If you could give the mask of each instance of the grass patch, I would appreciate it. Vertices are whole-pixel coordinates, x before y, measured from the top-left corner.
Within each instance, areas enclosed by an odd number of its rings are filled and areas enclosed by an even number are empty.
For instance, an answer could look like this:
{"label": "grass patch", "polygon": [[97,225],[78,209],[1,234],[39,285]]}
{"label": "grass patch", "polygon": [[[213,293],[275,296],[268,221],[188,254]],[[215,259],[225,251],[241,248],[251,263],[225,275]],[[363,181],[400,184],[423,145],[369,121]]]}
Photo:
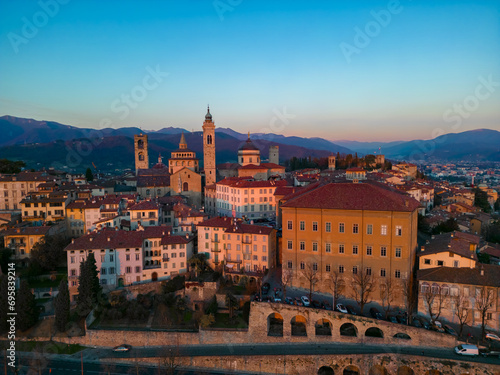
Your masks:
{"label": "grass patch", "polygon": [[[78,344],[66,344],[61,342],[51,341],[16,341],[16,351],[30,352],[35,351],[47,353],[62,354],[73,354],[85,349],[87,348]],[[6,346],[7,342],[3,340],[1,346]]]}
{"label": "grass patch", "polygon": [[243,318],[241,314],[236,315],[231,319],[229,318],[229,314],[227,313],[216,313],[215,316],[215,322],[212,326],[212,327],[217,328],[240,328],[244,329],[248,328],[248,325]]}

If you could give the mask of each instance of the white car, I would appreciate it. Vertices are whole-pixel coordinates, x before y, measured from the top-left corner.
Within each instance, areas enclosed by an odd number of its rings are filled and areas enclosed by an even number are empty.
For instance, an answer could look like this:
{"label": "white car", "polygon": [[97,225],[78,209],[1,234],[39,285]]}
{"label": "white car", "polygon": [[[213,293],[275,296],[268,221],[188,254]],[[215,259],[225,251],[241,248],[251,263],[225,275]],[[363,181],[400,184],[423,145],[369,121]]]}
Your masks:
{"label": "white car", "polygon": [[310,301],[308,297],[307,296],[303,296],[302,295],[301,300],[304,306],[310,306]]}
{"label": "white car", "polygon": [[491,333],[486,333],[486,335],[485,336],[487,340],[499,341],[500,343],[500,337],[498,335]]}
{"label": "white car", "polygon": [[339,311],[339,312],[347,314],[348,312],[345,306],[341,304],[337,304],[336,307],[337,311]]}

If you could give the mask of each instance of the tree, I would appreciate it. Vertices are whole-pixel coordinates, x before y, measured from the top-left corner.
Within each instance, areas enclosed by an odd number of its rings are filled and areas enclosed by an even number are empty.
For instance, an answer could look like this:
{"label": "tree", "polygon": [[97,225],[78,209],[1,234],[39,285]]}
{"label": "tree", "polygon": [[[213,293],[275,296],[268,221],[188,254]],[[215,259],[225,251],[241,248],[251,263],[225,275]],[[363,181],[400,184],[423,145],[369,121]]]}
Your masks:
{"label": "tree", "polygon": [[385,312],[385,318],[387,319],[391,309],[391,306],[394,301],[399,295],[398,286],[394,283],[392,278],[390,277],[381,280],[379,288],[380,288],[380,296],[382,303],[382,307]]}
{"label": "tree", "polygon": [[207,266],[205,254],[201,253],[197,254],[195,254],[188,260],[188,264],[189,264],[191,269],[195,271],[195,278],[198,278],[199,273],[203,272]]}
{"label": "tree", "polygon": [[8,265],[10,262],[11,258],[13,254],[12,250],[10,248],[6,248],[2,247],[0,247],[0,265],[2,274],[7,274],[8,270]]}
{"label": "tree", "polygon": [[371,296],[375,288],[376,284],[375,279],[371,273],[368,273],[362,269],[357,271],[357,273],[352,275],[352,285],[351,294],[360,307],[360,313],[363,314],[363,310],[365,305],[371,302]]}
{"label": "tree", "polygon": [[214,322],[215,324],[215,318],[213,314],[206,314],[202,316],[200,320],[200,325],[203,329],[207,328],[213,324]]}
{"label": "tree", "polygon": [[431,325],[439,318],[443,308],[448,298],[448,294],[447,289],[437,287],[436,289],[434,288],[428,289],[423,293],[423,297],[424,301],[427,306],[430,318],[431,318]]}
{"label": "tree", "polygon": [[459,322],[459,336],[461,336],[463,332],[464,325],[468,322],[469,318],[469,298],[462,293],[458,292],[456,296],[452,296],[452,300],[454,307],[454,314],[457,318]]}
{"label": "tree", "polygon": [[487,317],[488,313],[493,306],[494,300],[494,294],[493,289],[488,288],[484,286],[480,288],[476,288],[475,307],[478,311],[480,315],[481,319],[481,327],[482,337],[484,340],[485,334],[485,330]]}
{"label": "tree", "polygon": [[402,284],[401,289],[404,299],[405,307],[408,314],[409,323],[411,323],[412,316],[412,312],[415,311],[418,300],[418,295],[415,289],[415,285],[414,278],[410,276],[409,278],[402,280]]}
{"label": "tree", "polygon": [[70,308],[70,299],[68,286],[68,282],[65,278],[60,282],[58,290],[58,294],[55,301],[55,318],[56,328],[61,332],[65,332],[67,324],[69,320]]}
{"label": "tree", "polygon": [[287,287],[291,285],[293,280],[293,271],[289,269],[282,269],[282,276],[280,280],[280,284],[283,291],[283,299],[287,298],[286,297],[286,291]]}
{"label": "tree", "polygon": [[309,286],[309,299],[311,302],[312,298],[312,294],[314,289],[314,287],[318,282],[319,281],[317,269],[317,265],[316,263],[312,265],[308,262],[305,266],[304,270],[302,270],[302,274],[307,281],[307,282]]}
{"label": "tree", "polygon": [[327,283],[330,290],[331,290],[333,299],[333,308],[335,308],[335,305],[340,297],[342,296],[345,288],[345,282],[343,276],[336,270],[332,272],[331,273],[327,279]]}
{"label": "tree", "polygon": [[31,252],[30,258],[33,262],[37,262],[44,270],[54,271],[58,265],[66,259],[66,255],[64,249],[69,244],[69,240],[61,236],[49,236],[47,235],[33,245]]}
{"label": "tree", "polygon": [[500,211],[500,197],[498,198],[497,199],[494,204],[494,209],[496,212]]}
{"label": "tree", "polygon": [[5,174],[16,174],[20,172],[22,168],[26,167],[26,166],[25,162],[21,161],[13,161],[6,159],[0,159],[0,173]]}
{"label": "tree", "polygon": [[234,315],[234,311],[238,306],[238,301],[234,295],[228,292],[226,295],[226,300],[225,298],[226,306],[229,310],[229,315],[230,319],[232,319]]}
{"label": "tree", "polygon": [[481,208],[484,212],[489,213],[492,211],[490,204],[488,200],[488,194],[484,191],[478,188],[475,188],[474,191],[475,195],[474,202],[474,206]]}
{"label": "tree", "polygon": [[37,322],[39,313],[36,305],[35,298],[30,289],[26,280],[22,280],[19,289],[16,294],[16,307],[17,317],[16,321],[20,330],[24,331],[33,326]]}
{"label": "tree", "polygon": [[79,311],[82,316],[88,315],[92,309],[96,306],[101,296],[102,290],[99,281],[95,258],[93,253],[90,253],[85,261],[81,262],[80,267],[79,285],[78,287],[77,306]]}
{"label": "tree", "polygon": [[160,362],[165,368],[168,375],[173,375],[177,373],[177,369],[180,365],[179,345],[178,347],[172,348],[165,348],[162,350]]}
{"label": "tree", "polygon": [[91,169],[89,168],[87,168],[85,175],[87,182],[90,182],[94,180],[93,174]]}
{"label": "tree", "polygon": [[432,233],[435,234],[446,233],[460,230],[457,221],[453,218],[449,218],[449,219],[445,221],[440,223],[432,229]]}

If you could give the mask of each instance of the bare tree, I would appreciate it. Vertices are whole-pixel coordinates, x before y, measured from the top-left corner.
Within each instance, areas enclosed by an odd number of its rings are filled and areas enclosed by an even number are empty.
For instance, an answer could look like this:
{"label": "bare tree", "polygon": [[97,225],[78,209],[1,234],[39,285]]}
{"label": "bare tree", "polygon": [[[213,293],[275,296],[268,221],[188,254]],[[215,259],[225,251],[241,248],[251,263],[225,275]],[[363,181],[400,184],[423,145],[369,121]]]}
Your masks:
{"label": "bare tree", "polygon": [[339,270],[334,270],[329,276],[327,280],[327,284],[332,293],[333,301],[333,308],[335,308],[335,305],[338,300],[343,294],[345,287],[345,282],[343,276],[337,271]]}
{"label": "bare tree", "polygon": [[417,306],[418,300],[418,294],[415,289],[415,285],[416,285],[412,276],[402,280],[401,291],[404,298],[404,302],[406,310],[408,314],[408,324],[411,324],[412,314],[415,310]]}
{"label": "bare tree", "polygon": [[319,281],[317,269],[311,264],[307,263],[304,270],[302,270],[302,274],[305,278],[307,281],[309,285],[309,299],[311,302],[312,298],[312,294],[314,289],[314,287],[318,282]]}
{"label": "bare tree", "polygon": [[385,312],[385,318],[387,318],[391,309],[391,306],[395,299],[399,297],[399,292],[398,287],[391,277],[380,280],[379,284],[380,292],[380,298],[382,303],[382,307]]}
{"label": "bare tree", "polygon": [[363,314],[363,310],[365,305],[371,302],[371,296],[375,289],[376,285],[376,281],[374,277],[371,273],[368,273],[362,269],[357,271],[357,273],[352,275],[352,283],[351,296],[355,299],[358,304],[360,308],[360,313]]}
{"label": "bare tree", "polygon": [[426,305],[427,305],[428,310],[431,320],[431,325],[439,318],[443,308],[448,298],[448,294],[446,289],[440,288],[438,290],[428,289],[424,292],[422,296]]}
{"label": "bare tree", "polygon": [[287,298],[286,297],[286,291],[287,287],[291,285],[293,281],[293,271],[289,269],[282,269],[282,276],[280,282],[283,292],[283,299]]}
{"label": "bare tree", "polygon": [[468,322],[469,316],[469,298],[459,291],[458,294],[452,297],[452,301],[454,305],[454,315],[458,318],[459,322],[459,336],[461,336],[463,332],[464,325]]}
{"label": "bare tree", "polygon": [[177,373],[177,369],[180,367],[180,363],[179,346],[175,347],[176,348],[167,347],[162,350],[160,358],[160,363],[165,369],[165,373],[169,375],[173,375]]}
{"label": "bare tree", "polygon": [[479,311],[481,318],[481,330],[483,340],[485,336],[486,318],[489,311],[493,306],[494,296],[493,289],[490,289],[485,286],[476,289],[475,308]]}

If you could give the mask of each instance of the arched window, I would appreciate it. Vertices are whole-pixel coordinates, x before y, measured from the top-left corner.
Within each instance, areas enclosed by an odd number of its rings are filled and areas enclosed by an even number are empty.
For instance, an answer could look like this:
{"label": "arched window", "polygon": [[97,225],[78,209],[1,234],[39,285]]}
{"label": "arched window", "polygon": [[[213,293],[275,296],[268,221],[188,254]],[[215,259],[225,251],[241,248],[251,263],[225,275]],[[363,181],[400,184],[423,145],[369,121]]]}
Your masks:
{"label": "arched window", "polygon": [[144,154],[143,153],[139,153],[139,161],[144,161]]}
{"label": "arched window", "polygon": [[212,144],[212,135],[207,135],[207,144]]}
{"label": "arched window", "polygon": [[438,284],[434,283],[431,288],[432,295],[433,294],[439,294],[440,288]]}
{"label": "arched window", "polygon": [[141,138],[139,141],[138,139],[137,145],[138,149],[144,149],[144,142]]}
{"label": "arched window", "polygon": [[189,191],[188,184],[188,182],[184,182],[183,185],[183,191]]}
{"label": "arched window", "polygon": [[424,294],[429,292],[429,284],[425,282],[421,284],[421,293],[423,293]]}

